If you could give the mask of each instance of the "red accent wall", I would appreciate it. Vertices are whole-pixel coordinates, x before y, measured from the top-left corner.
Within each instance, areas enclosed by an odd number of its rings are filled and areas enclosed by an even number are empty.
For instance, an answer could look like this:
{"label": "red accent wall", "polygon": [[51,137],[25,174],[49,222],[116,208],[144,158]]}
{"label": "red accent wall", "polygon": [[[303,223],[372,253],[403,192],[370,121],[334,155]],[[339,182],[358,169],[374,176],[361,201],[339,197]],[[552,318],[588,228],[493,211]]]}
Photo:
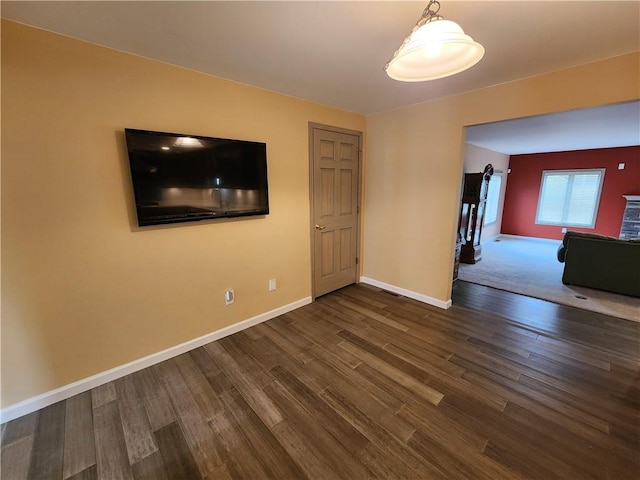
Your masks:
{"label": "red accent wall", "polygon": [[[510,157],[509,167],[511,171],[508,175],[503,213],[501,233],[515,235],[554,239],[562,239],[561,226],[535,225],[535,218],[543,170],[556,170],[606,168],[595,229],[568,227],[569,230],[588,232],[617,237],[620,231],[623,212],[626,202],[622,195],[627,194],[640,195],[640,146],[627,147],[533,154],[514,155]],[[618,163],[625,163],[624,170],[618,170]]]}

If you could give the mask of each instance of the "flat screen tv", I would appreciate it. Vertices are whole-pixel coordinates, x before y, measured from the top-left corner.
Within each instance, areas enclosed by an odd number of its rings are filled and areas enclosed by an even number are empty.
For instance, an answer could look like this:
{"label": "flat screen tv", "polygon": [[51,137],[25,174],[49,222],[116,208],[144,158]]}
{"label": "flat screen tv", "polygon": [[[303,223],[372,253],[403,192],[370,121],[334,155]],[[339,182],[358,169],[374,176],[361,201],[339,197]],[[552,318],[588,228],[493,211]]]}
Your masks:
{"label": "flat screen tv", "polygon": [[138,226],[145,226],[255,215],[269,214],[266,143],[159,132],[125,128],[125,135],[138,222]]}

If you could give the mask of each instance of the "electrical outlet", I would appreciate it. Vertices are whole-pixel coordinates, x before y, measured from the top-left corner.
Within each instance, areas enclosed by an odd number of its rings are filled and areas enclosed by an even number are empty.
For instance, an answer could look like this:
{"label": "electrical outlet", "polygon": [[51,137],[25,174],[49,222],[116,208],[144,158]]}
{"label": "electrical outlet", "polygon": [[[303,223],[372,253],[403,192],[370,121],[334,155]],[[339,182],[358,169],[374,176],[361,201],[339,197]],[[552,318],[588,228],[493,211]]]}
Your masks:
{"label": "electrical outlet", "polygon": [[225,305],[229,305],[234,303],[235,296],[233,288],[229,290],[225,291],[225,296],[224,294],[225,301]]}
{"label": "electrical outlet", "polygon": [[567,233],[567,228],[565,227],[564,226],[561,230],[562,233]]}
{"label": "electrical outlet", "polygon": [[276,279],[270,279],[268,283],[268,287],[269,291],[275,291],[277,287],[276,284]]}

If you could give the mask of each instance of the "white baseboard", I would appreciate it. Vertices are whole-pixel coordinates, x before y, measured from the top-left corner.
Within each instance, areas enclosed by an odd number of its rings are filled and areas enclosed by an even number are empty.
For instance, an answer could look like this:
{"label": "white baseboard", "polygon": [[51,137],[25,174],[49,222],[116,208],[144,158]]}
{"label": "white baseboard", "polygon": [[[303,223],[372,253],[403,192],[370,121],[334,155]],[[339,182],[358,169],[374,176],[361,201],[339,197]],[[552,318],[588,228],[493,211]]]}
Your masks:
{"label": "white baseboard", "polygon": [[4,423],[55,403],[140,370],[207,344],[294,310],[312,302],[312,297],[307,297],[297,301],[256,316],[167,349],[72,383],[14,404],[0,410],[0,423]]}
{"label": "white baseboard", "polygon": [[451,307],[452,303],[451,299],[444,301],[440,300],[399,287],[367,277],[361,277],[360,282],[367,284],[410,298],[414,299],[427,304],[435,306],[442,309],[447,309]]}

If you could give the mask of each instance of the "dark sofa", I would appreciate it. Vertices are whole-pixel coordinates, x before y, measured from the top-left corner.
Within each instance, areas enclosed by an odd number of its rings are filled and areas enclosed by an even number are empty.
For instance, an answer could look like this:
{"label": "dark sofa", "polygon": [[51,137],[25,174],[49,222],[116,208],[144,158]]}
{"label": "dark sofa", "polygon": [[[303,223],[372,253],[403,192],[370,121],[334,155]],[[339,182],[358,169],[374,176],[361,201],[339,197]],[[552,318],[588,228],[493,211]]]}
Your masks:
{"label": "dark sofa", "polygon": [[574,232],[566,232],[562,243],[558,250],[558,260],[565,263],[562,281],[565,284],[587,287],[636,297],[640,297],[640,240],[627,240],[593,234]]}

